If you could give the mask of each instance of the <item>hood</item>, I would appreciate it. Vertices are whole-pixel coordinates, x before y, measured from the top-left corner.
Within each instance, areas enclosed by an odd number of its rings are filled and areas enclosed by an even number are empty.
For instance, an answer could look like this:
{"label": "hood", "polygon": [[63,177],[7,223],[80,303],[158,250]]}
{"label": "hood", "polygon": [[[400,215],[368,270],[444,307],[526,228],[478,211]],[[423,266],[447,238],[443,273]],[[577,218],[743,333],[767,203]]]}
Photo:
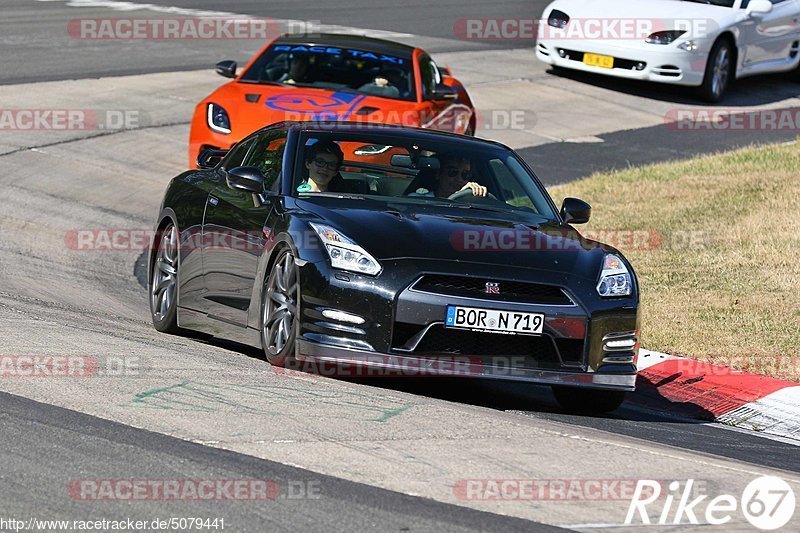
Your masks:
{"label": "hood", "polygon": [[[556,0],[544,10],[542,17],[545,21],[553,9],[557,9],[567,14],[571,21],[584,20],[584,26],[587,20],[611,21],[615,22],[632,21],[628,24],[646,24],[653,32],[679,29],[688,31],[682,38],[699,38],[715,34],[722,28],[734,23],[740,11],[733,8],[682,0]],[[618,26],[608,32],[617,31]],[[588,31],[591,27],[585,26]]]}
{"label": "hood", "polygon": [[390,99],[351,92],[282,85],[230,82],[213,92],[201,105],[213,102],[225,108],[230,118],[232,129],[242,137],[266,125],[287,120],[360,120],[399,124],[404,120],[413,122],[413,114],[407,112],[416,108],[416,102]]}
{"label": "hood", "polygon": [[595,279],[600,271],[604,250],[617,252],[594,241],[586,239],[569,226],[550,222],[536,227],[534,217],[527,221],[510,213],[487,211],[471,208],[384,202],[368,199],[318,198],[297,201],[299,205],[314,216],[310,221],[328,224],[341,231],[380,261],[407,258],[415,258],[502,265],[551,271]]}

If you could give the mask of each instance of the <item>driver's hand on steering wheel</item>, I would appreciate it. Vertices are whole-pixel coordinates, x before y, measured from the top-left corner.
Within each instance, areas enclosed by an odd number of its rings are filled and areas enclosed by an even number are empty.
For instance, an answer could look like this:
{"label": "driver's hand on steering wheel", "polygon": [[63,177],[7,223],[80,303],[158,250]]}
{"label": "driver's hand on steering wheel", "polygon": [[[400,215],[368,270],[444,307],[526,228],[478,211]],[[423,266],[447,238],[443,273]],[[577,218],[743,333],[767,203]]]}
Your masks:
{"label": "driver's hand on steering wheel", "polygon": [[477,197],[484,197],[487,195],[488,191],[487,187],[481,185],[475,182],[468,182],[459,190],[462,191],[470,189],[473,195]]}

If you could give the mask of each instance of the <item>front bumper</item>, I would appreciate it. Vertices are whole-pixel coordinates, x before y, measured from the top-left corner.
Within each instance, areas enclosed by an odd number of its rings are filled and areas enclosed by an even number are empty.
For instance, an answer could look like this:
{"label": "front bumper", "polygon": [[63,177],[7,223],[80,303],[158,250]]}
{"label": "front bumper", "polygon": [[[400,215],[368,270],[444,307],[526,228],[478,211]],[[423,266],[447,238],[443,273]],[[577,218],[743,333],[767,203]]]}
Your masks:
{"label": "front bumper", "polygon": [[[540,40],[536,46],[536,54],[538,59],[545,63],[559,67],[628,79],[640,80],[688,86],[698,86],[702,84],[706,65],[707,52],[698,50],[690,52],[679,49],[673,45],[622,46],[600,41]],[[614,57],[614,69],[588,65],[582,61],[585,53],[589,53]]]}
{"label": "front bumper", "polygon": [[373,370],[358,375],[397,377],[462,377],[503,380],[549,385],[575,386],[594,389],[632,391],[635,389],[636,374],[619,374],[553,371],[496,364],[487,364],[469,357],[446,359],[393,354],[383,354],[372,351],[363,351],[316,343],[305,340],[297,340],[297,359],[303,362],[340,365],[353,365]]}
{"label": "front bumper", "polygon": [[[302,361],[349,364],[391,371],[375,375],[472,377],[618,390],[634,390],[638,349],[638,303],[636,297],[605,301],[596,294],[595,282],[568,274],[508,266],[499,275],[497,266],[408,259],[385,262],[383,273],[377,277],[334,271],[324,261],[306,263],[301,269],[301,317],[296,346],[296,357]],[[539,336],[511,335],[444,328],[444,319],[449,305],[545,314],[543,334]],[[511,298],[513,284],[526,283],[558,288],[564,292],[563,301],[537,301],[538,292],[524,301],[441,293],[429,286],[423,290],[421,280],[443,276],[497,280],[504,288],[503,298]],[[609,341],[621,337],[633,339],[630,347],[622,349],[611,347]],[[357,322],[337,321],[335,317],[343,314]]]}

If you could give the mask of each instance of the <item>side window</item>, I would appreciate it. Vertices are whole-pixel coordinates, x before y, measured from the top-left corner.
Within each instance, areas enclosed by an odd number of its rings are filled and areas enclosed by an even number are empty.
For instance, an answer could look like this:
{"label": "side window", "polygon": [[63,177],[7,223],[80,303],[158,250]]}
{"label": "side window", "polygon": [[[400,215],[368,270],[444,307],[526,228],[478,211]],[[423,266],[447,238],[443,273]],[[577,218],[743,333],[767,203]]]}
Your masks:
{"label": "side window", "polygon": [[265,189],[272,191],[278,191],[280,188],[280,182],[284,150],[286,142],[287,132],[282,130],[271,130],[262,134],[256,138],[253,148],[248,154],[242,166],[254,166],[260,169],[265,177]]}
{"label": "side window", "polygon": [[437,84],[441,82],[438,69],[432,59],[427,55],[425,54],[419,57],[419,64],[423,97],[427,99],[433,94]]}
{"label": "side window", "polygon": [[252,140],[238,144],[226,155],[222,162],[222,168],[227,169],[235,168],[241,166],[250,148],[253,144]]}

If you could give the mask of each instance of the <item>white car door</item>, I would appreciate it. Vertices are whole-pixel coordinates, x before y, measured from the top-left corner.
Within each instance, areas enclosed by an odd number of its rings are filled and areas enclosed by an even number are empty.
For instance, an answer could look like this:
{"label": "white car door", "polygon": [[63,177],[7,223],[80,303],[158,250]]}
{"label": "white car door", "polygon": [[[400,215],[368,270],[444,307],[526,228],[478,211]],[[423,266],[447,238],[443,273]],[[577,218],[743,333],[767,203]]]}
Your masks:
{"label": "white car door", "polygon": [[[772,12],[765,14],[754,14],[740,24],[741,34],[741,44],[740,51],[744,54],[741,63],[744,70],[766,68],[772,64],[779,69],[782,65],[791,61],[789,56],[794,42],[800,39],[800,0],[771,0],[773,7]],[[742,9],[746,10],[750,0],[743,0]]]}

